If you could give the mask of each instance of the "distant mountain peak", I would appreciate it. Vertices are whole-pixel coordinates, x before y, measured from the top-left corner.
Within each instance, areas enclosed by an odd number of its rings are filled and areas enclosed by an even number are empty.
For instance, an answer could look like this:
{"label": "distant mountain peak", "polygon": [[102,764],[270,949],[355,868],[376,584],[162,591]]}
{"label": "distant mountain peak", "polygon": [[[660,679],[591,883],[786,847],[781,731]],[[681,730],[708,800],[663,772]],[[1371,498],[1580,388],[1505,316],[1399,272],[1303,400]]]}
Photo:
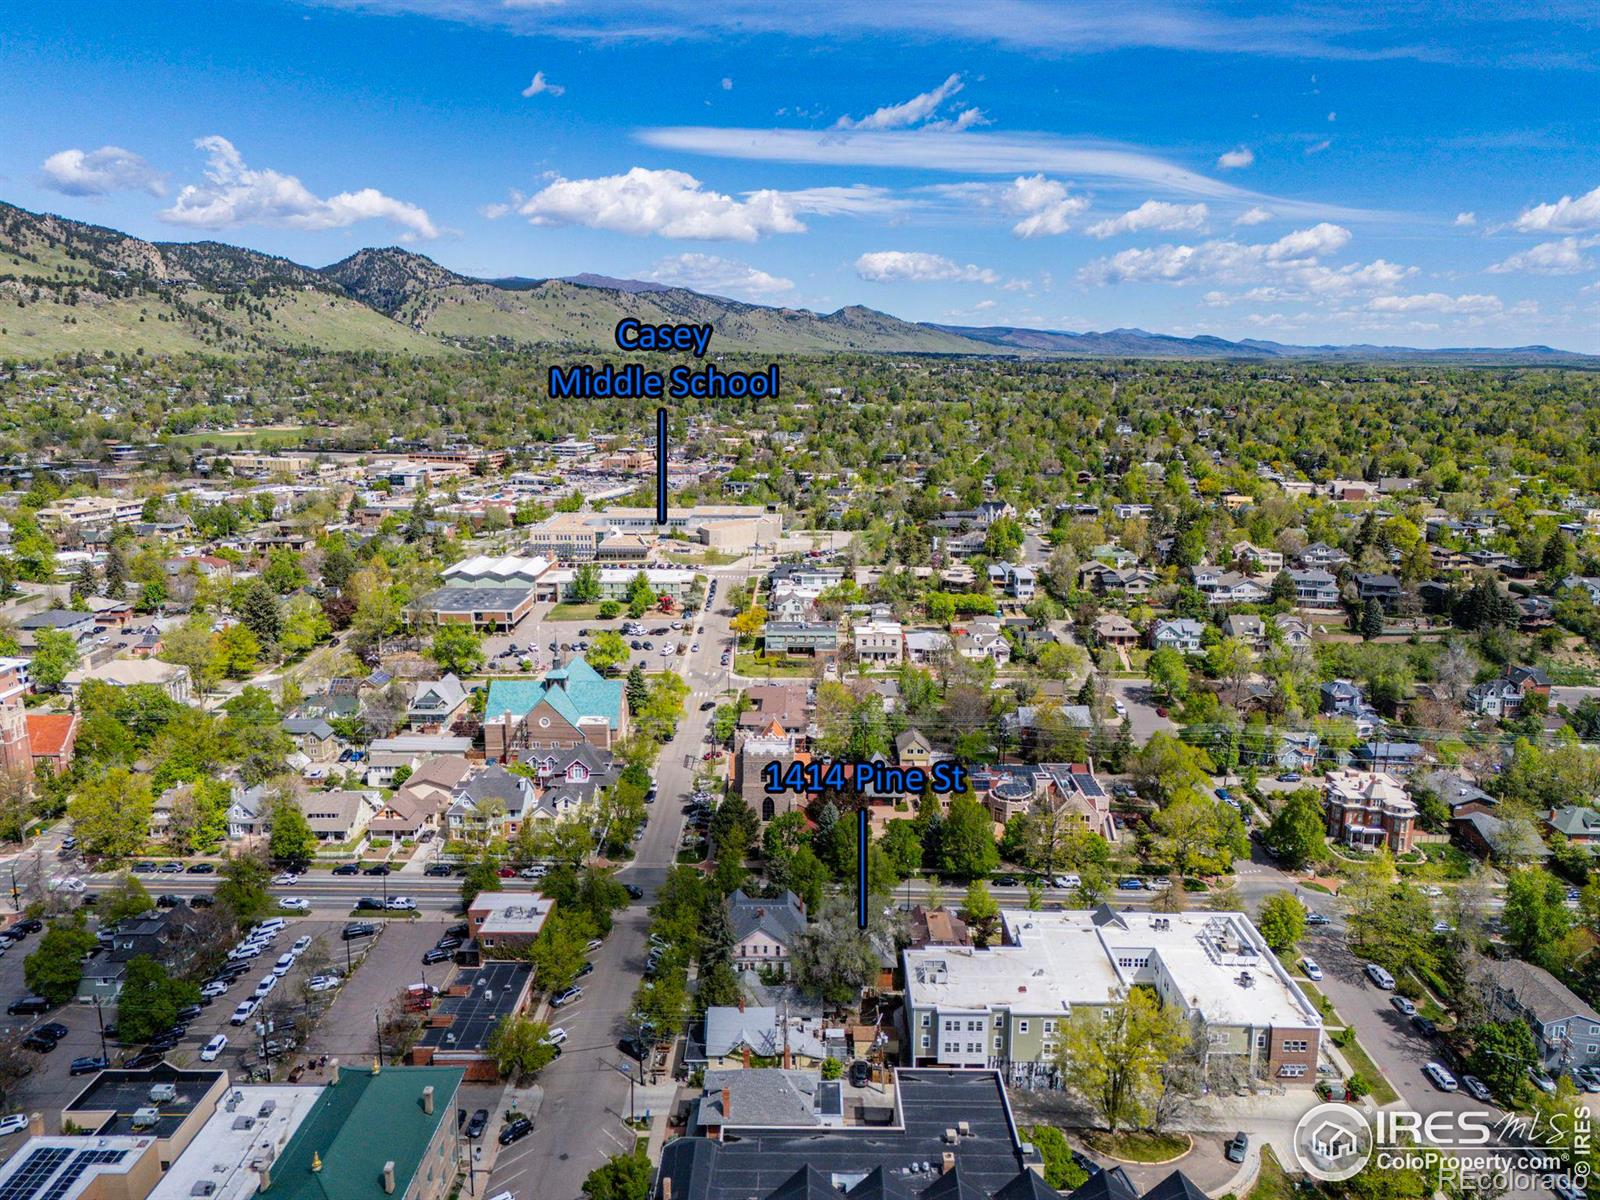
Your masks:
{"label": "distant mountain peak", "polygon": [[673,290],[671,285],[656,282],[614,277],[586,272],[575,275],[560,278],[560,282],[591,288],[623,292],[630,294],[642,294]]}

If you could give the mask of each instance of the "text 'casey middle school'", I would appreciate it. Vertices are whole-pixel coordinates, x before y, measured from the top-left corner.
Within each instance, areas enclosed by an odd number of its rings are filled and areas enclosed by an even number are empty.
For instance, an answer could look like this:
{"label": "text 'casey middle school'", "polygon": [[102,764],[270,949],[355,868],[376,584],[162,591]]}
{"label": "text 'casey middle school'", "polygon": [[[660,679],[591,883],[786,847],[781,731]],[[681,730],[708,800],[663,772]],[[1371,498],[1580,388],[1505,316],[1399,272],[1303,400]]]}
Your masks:
{"label": "text 'casey middle school'", "polygon": [[[638,364],[593,366],[581,364],[566,367],[552,366],[549,373],[549,394],[552,399],[619,398],[724,398],[777,396],[780,386],[779,365],[775,362],[758,371],[728,371],[711,364],[697,370],[685,364],[673,367],[664,374]],[[705,355],[714,330],[710,324],[652,325],[630,317],[619,321],[613,334],[617,346],[624,351],[689,351],[698,359]]]}

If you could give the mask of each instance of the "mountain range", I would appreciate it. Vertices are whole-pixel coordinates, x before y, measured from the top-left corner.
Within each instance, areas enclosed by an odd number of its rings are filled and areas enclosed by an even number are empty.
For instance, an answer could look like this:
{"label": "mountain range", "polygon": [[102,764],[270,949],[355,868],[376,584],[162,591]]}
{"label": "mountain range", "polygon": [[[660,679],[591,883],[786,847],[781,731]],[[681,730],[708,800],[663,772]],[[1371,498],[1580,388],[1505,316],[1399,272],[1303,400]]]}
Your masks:
{"label": "mountain range", "polygon": [[977,327],[909,322],[864,306],[849,306],[830,313],[757,305],[656,283],[587,274],[555,279],[468,277],[403,248],[364,249],[322,269],[220,242],[152,243],[114,230],[0,203],[0,357],[35,359],[76,351],[254,353],[289,350],[371,351],[422,354],[461,353],[484,347],[553,346],[580,349],[611,349],[614,326],[627,315],[648,323],[712,323],[720,350],[808,354],[845,352],[1263,361],[1276,359],[1377,360],[1519,366],[1600,366],[1600,358],[1544,347],[1421,349],[1392,346],[1296,346],[1267,341],[1173,336],[1133,329],[1075,332],[997,326]]}

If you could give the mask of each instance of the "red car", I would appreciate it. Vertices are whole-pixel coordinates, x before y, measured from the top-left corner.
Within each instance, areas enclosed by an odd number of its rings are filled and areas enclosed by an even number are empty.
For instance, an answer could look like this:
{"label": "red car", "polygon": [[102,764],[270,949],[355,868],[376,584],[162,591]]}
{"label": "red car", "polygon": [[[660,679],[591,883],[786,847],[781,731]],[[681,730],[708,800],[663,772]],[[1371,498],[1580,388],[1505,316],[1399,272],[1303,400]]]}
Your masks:
{"label": "red car", "polygon": [[500,867],[497,873],[500,878],[512,878],[516,876],[516,872],[514,868],[507,866]]}

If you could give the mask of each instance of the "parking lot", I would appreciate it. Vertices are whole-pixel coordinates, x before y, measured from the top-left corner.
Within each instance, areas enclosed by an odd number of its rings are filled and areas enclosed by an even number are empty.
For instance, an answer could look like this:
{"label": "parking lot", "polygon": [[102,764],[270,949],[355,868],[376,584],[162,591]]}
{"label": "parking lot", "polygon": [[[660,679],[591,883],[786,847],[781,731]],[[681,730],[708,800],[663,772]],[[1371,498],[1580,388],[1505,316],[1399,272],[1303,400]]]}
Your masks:
{"label": "parking lot", "polygon": [[[595,617],[574,621],[551,621],[546,618],[552,605],[541,604],[511,631],[485,636],[484,647],[488,662],[486,669],[492,673],[509,673],[518,671],[523,660],[530,662],[529,673],[537,673],[549,669],[556,654],[565,659],[581,651],[581,643],[591,643],[595,634],[604,630],[620,633],[633,622],[625,616],[605,621]],[[641,643],[637,649],[631,648],[626,670],[639,663],[648,671],[663,670],[673,656],[660,653],[665,645],[682,646],[686,640],[691,645],[701,639],[696,627],[672,629],[674,623],[683,624],[679,614],[651,613],[636,622],[645,632],[625,635],[625,641]]]}
{"label": "parking lot", "polygon": [[[449,923],[441,913],[438,920],[373,920],[379,928],[378,936],[353,943],[353,954],[367,953],[364,963],[337,992],[330,1008],[323,1014],[304,1047],[305,1055],[339,1057],[347,1063],[370,1058],[376,1049],[378,1026],[396,998],[407,986],[421,982],[441,987],[455,969],[451,962],[423,966],[422,955],[435,944]],[[342,966],[345,946],[334,933],[335,964]]]}

